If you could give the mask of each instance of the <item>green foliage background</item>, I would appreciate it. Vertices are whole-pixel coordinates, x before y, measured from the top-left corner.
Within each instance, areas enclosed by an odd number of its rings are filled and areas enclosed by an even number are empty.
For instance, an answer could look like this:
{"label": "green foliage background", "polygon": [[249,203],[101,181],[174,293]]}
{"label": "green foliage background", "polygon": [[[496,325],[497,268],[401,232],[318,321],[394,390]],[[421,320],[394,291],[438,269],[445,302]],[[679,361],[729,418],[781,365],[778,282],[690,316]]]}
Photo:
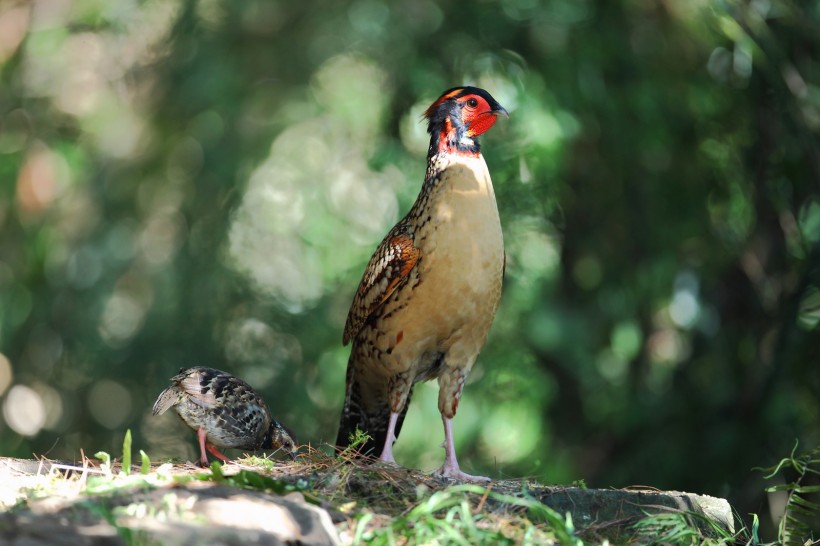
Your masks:
{"label": "green foliage background", "polygon": [[[592,487],[645,485],[727,496],[741,514],[769,512],[761,478],[751,467],[770,464],[789,452],[796,437],[807,447],[820,444],[820,246],[820,2],[516,0],[436,3],[431,0],[313,2],[200,0],[56,0],[0,4],[0,455],[70,458],[103,450],[116,452],[127,427],[150,456],[194,456],[194,438],[176,420],[149,416],[154,398],[180,366],[209,365],[241,375],[265,394],[277,417],[314,445],[334,440],[348,351],[340,343],[346,311],[366,260],[384,233],[413,201],[423,179],[426,136],[418,115],[446,87],[470,83],[488,89],[511,113],[482,140],[504,222],[508,261],[503,303],[455,421],[462,466],[500,478],[533,477],[550,484],[583,479]],[[435,384],[418,389],[396,452],[400,463],[432,470],[442,459]]]}

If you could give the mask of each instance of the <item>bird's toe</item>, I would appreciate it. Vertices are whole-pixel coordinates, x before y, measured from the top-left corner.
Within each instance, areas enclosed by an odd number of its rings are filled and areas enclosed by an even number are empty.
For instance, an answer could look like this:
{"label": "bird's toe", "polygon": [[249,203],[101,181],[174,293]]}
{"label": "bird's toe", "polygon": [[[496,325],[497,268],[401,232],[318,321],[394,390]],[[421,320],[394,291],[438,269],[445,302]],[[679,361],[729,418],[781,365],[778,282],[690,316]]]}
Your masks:
{"label": "bird's toe", "polygon": [[491,478],[482,476],[471,475],[461,471],[458,467],[451,467],[445,464],[433,473],[434,476],[439,477],[452,479],[457,481],[481,484],[485,484],[491,482]]}

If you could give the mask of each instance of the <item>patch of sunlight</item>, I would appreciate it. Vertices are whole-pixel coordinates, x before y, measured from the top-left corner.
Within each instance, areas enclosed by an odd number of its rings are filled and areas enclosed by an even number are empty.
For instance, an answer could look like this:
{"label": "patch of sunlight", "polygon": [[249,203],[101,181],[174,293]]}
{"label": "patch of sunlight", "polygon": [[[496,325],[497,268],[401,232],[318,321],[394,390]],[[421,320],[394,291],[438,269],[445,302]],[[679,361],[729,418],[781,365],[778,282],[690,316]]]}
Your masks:
{"label": "patch of sunlight", "polygon": [[65,193],[71,182],[71,168],[65,158],[59,153],[53,151],[38,141],[29,146],[29,150],[17,177],[17,189],[16,193],[20,211],[24,214],[36,214],[48,208]]}
{"label": "patch of sunlight", "polygon": [[425,111],[430,105],[430,99],[425,98],[414,104],[400,120],[399,128],[399,132],[402,143],[407,150],[419,156],[426,156],[428,149],[430,138],[427,132],[427,123],[423,121],[422,117]]}
{"label": "patch of sunlight", "polygon": [[56,106],[64,112],[78,117],[88,115],[98,108],[101,100],[106,91],[107,82],[99,70],[100,65],[104,56],[111,53],[105,50],[103,40],[100,35],[90,32],[68,35],[59,53],[63,64],[59,69],[60,88],[53,90]]}
{"label": "patch of sunlight", "polygon": [[681,328],[689,329],[695,325],[700,317],[699,286],[699,281],[696,275],[691,272],[682,272],[677,275],[672,299],[668,306],[668,312],[670,317],[674,324]]}
{"label": "patch of sunlight", "polygon": [[201,0],[195,4],[196,14],[203,26],[213,31],[218,29],[225,19],[227,9],[220,0]]}
{"label": "patch of sunlight", "polygon": [[350,137],[366,152],[371,152],[382,125],[389,100],[390,94],[385,73],[373,62],[361,56],[353,54],[342,54],[328,60],[318,70],[313,78],[311,86],[317,101],[328,114],[340,122],[351,132]]}
{"label": "patch of sunlight", "polygon": [[33,389],[39,395],[43,403],[46,416],[44,421],[43,428],[54,431],[60,431],[59,425],[64,413],[63,402],[61,395],[56,389],[44,383],[38,382],[31,385]]}
{"label": "patch of sunlight", "polygon": [[9,427],[17,433],[24,436],[36,436],[46,423],[46,410],[42,399],[36,391],[26,385],[15,385],[7,393],[3,406],[3,416]]}
{"label": "patch of sunlight", "polygon": [[[519,107],[518,96],[518,92],[515,83],[497,71],[492,69],[484,71],[476,80],[476,86],[487,90],[505,109],[509,114],[513,114]],[[513,65],[517,69],[521,70],[517,65]]]}
{"label": "patch of sunlight", "polygon": [[515,219],[505,230],[505,238],[507,242],[507,259],[506,274],[516,278],[522,285],[533,286],[543,279],[553,279],[557,273],[560,263],[560,244],[556,237],[549,232],[549,225],[539,218],[526,216]]}
{"label": "patch of sunlight", "polygon": [[527,115],[516,117],[513,124],[517,140],[523,146],[537,146],[543,148],[549,148],[572,136],[569,132],[573,125],[567,121],[573,117],[563,112],[564,121],[559,120],[558,112],[548,111],[543,104],[532,102],[524,105]]}
{"label": "patch of sunlight", "polygon": [[153,295],[150,291],[150,287],[144,286],[141,294],[127,289],[118,289],[111,295],[105,303],[98,328],[101,337],[109,346],[117,346],[126,342],[140,331],[146,314],[153,300]]}
{"label": "patch of sunlight", "polygon": [[[24,50],[23,95],[31,97],[52,97],[54,105],[63,112],[81,119],[84,127],[92,136],[92,141],[99,150],[114,158],[131,157],[141,151],[140,143],[146,127],[142,115],[137,113],[140,100],[147,99],[150,93],[128,97],[123,96],[122,80],[137,66],[154,61],[167,52],[172,41],[166,39],[180,7],[179,2],[160,0],[149,1],[141,3],[124,2],[106,3],[82,2],[78,3],[50,2],[35,4],[31,12],[32,21]],[[107,30],[72,32],[67,30],[74,24],[84,29],[91,20],[98,22],[94,27]]]}
{"label": "patch of sunlight", "polygon": [[28,29],[30,12],[29,8],[24,4],[18,6],[7,4],[0,9],[0,66],[12,56],[25,37]]}
{"label": "patch of sunlight", "polygon": [[674,367],[690,355],[691,348],[687,338],[682,335],[679,331],[673,328],[666,328],[655,331],[651,334],[647,340],[648,353],[650,362],[661,367]]}
{"label": "patch of sunlight", "polygon": [[142,152],[141,141],[146,129],[146,120],[127,108],[112,93],[108,93],[101,101],[100,107],[95,109],[86,119],[84,123],[85,128],[93,138],[97,149],[104,154],[114,158],[127,158],[137,155]]}
{"label": "patch of sunlight", "polygon": [[13,369],[9,360],[4,354],[0,353],[0,396],[2,396],[9,387],[13,379]]}
{"label": "patch of sunlight", "polygon": [[184,216],[178,213],[168,214],[160,213],[153,215],[148,219],[139,236],[139,244],[140,254],[148,264],[155,268],[159,269],[172,259],[180,247],[187,234],[187,227]]}
{"label": "patch of sunlight", "polygon": [[668,309],[670,317],[675,324],[683,328],[687,329],[694,325],[699,315],[699,303],[695,295],[688,292],[676,292],[673,297],[669,305]]}
{"label": "patch of sunlight", "polygon": [[507,402],[493,409],[489,416],[484,422],[481,432],[482,444],[487,453],[486,458],[493,458],[502,463],[516,462],[523,459],[529,455],[535,447],[540,436],[541,422],[540,413],[532,411],[532,405],[528,402]]}
{"label": "patch of sunlight", "polygon": [[183,6],[183,2],[176,0],[147,0],[139,3],[111,2],[104,2],[106,18],[117,21],[115,27],[124,31],[102,33],[106,40],[106,49],[111,52],[107,57],[104,72],[109,80],[119,78],[135,65],[149,64],[155,62],[169,51],[174,43],[171,34],[179,13]]}
{"label": "patch of sunlight", "polygon": [[[270,155],[251,173],[248,188],[232,220],[229,235],[229,256],[231,266],[249,277],[258,291],[273,298],[292,312],[299,312],[313,305],[323,295],[326,280],[336,278],[343,272],[365,260],[364,253],[369,253],[396,219],[398,209],[395,190],[403,181],[403,175],[394,167],[387,167],[381,172],[372,171],[367,164],[367,155],[346,124],[331,116],[323,115],[297,123],[283,131],[272,144]],[[362,241],[364,249],[352,249],[351,241]]]}
{"label": "patch of sunlight", "polygon": [[[248,371],[243,373],[243,379],[261,388],[270,384],[284,367],[302,364],[302,345],[295,336],[278,331],[262,321],[251,317],[240,317],[228,323],[224,332],[226,358],[232,362],[248,365]],[[260,367],[258,363],[265,363]]]}
{"label": "patch of sunlight", "polygon": [[121,426],[128,418],[131,412],[132,404],[132,397],[128,389],[118,382],[106,379],[102,379],[93,384],[88,395],[88,405],[91,415],[98,423],[107,428],[113,430]]}
{"label": "patch of sunlight", "polygon": [[382,171],[377,173],[369,170],[363,161],[352,159],[345,162],[329,181],[327,201],[332,213],[342,218],[351,228],[349,235],[352,240],[372,248],[379,242],[389,224],[395,220],[398,214],[398,204],[396,198],[396,189],[402,185],[405,179],[403,175],[396,167],[389,165]]}

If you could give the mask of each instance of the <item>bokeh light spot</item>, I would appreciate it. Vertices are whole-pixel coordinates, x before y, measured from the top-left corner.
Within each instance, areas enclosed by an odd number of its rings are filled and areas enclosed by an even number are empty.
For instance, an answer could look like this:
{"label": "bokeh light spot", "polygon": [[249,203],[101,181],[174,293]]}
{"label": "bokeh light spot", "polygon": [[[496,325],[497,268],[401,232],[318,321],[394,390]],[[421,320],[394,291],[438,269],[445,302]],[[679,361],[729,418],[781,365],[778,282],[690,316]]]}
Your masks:
{"label": "bokeh light spot", "polygon": [[24,213],[37,213],[49,207],[55,199],[65,191],[70,179],[70,167],[63,156],[50,150],[43,145],[37,144],[27,156],[17,180],[17,196],[20,207]]}
{"label": "bokeh light spot", "polygon": [[111,380],[103,379],[93,385],[88,396],[88,405],[93,418],[103,426],[112,430],[121,426],[130,415],[132,406],[132,398],[129,391],[119,383]]}
{"label": "bokeh light spot", "polygon": [[42,401],[45,412],[45,419],[43,428],[50,430],[58,430],[64,411],[62,398],[59,392],[51,386],[44,383],[37,382],[31,386],[39,396]]}
{"label": "bokeh light spot", "polygon": [[29,22],[29,8],[24,4],[17,6],[11,6],[7,5],[0,10],[0,63],[2,63],[14,53],[22,41],[26,34]]}
{"label": "bokeh light spot", "polygon": [[44,427],[46,420],[46,410],[42,399],[36,391],[25,385],[16,385],[10,389],[3,405],[3,416],[9,427],[19,434],[26,436],[35,436]]}
{"label": "bokeh light spot", "polygon": [[110,344],[117,344],[131,338],[141,327],[145,312],[144,308],[132,297],[126,294],[114,294],[107,302],[102,317],[99,329],[101,337]]}
{"label": "bokeh light spot", "polygon": [[[483,442],[491,456],[500,462],[512,462],[520,460],[530,454],[538,441],[541,419],[539,414],[532,412],[528,404],[522,402],[505,404],[492,413],[482,428],[481,435]],[[509,425],[515,422],[515,426]]]}
{"label": "bokeh light spot", "polygon": [[10,361],[4,354],[0,353],[0,395],[2,395],[8,388],[12,381],[13,377],[13,372]]}

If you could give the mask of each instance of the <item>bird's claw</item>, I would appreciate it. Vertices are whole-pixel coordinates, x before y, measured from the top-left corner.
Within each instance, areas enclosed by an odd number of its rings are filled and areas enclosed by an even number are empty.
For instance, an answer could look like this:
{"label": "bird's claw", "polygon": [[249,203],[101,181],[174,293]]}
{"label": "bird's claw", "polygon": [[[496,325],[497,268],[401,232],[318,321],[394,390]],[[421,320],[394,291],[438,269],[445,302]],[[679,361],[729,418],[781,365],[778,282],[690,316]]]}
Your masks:
{"label": "bird's claw", "polygon": [[481,484],[485,484],[492,481],[490,477],[478,476],[469,474],[462,472],[459,468],[455,468],[444,465],[434,472],[432,476],[452,479],[457,481]]}

